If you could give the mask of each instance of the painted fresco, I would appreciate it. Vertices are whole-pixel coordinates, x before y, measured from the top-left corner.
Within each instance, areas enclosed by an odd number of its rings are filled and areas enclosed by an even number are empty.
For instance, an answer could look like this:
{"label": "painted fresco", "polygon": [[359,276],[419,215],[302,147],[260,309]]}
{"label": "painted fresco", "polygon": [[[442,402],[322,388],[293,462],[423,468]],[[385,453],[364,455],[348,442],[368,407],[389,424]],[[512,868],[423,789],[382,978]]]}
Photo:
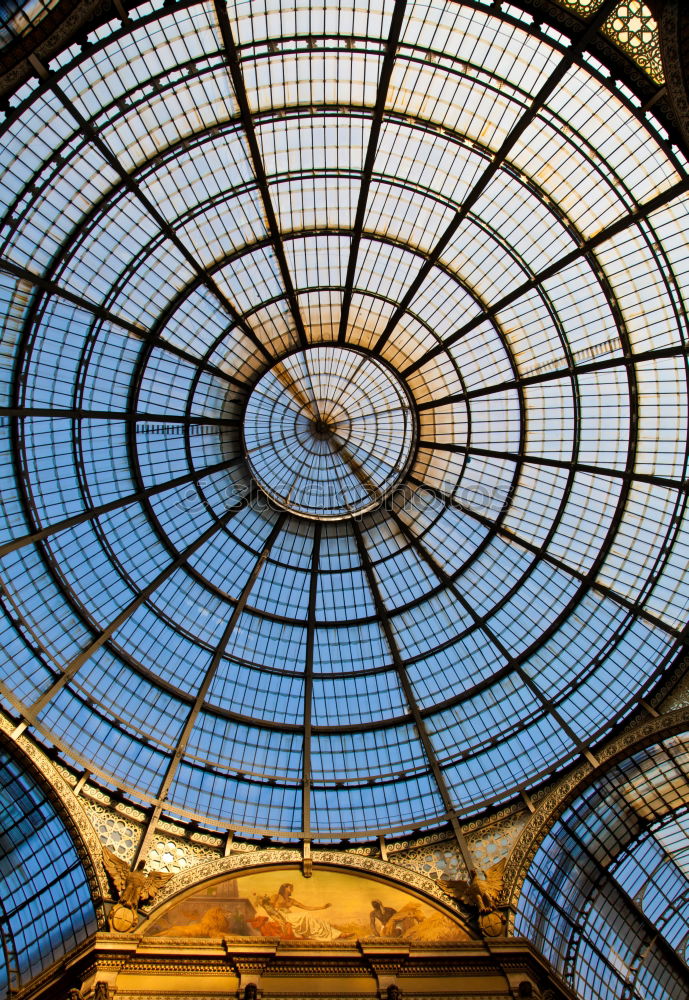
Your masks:
{"label": "painted fresco", "polygon": [[469,940],[470,936],[460,924],[432,905],[401,889],[363,876],[336,871],[317,871],[307,880],[296,869],[255,872],[200,887],[190,895],[170,907],[144,931],[149,935],[173,937],[202,937],[245,936],[328,942],[376,937],[416,941]]}

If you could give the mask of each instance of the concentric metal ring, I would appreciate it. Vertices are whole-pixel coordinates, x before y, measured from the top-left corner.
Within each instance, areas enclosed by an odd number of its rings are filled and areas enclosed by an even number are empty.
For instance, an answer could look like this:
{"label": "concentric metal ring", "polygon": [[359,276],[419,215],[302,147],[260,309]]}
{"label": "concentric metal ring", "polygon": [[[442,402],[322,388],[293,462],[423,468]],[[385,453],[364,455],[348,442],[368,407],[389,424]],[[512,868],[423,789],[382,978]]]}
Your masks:
{"label": "concentric metal ring", "polygon": [[[526,791],[597,744],[655,688],[682,646],[687,613],[689,386],[686,363],[687,166],[631,77],[623,85],[588,61],[589,26],[561,41],[516,16],[525,0],[501,8],[476,2],[381,5],[256,2],[227,6],[224,30],[210,6],[186,0],[170,7],[140,5],[50,66],[52,87],[28,83],[12,99],[3,128],[0,286],[5,400],[0,620],[5,704],[89,773],[156,809],[258,836],[322,838],[395,836],[461,819]],[[321,387],[330,409],[315,411],[322,350],[347,359],[355,374],[336,366],[347,392]],[[374,429],[351,420],[375,393],[361,390],[364,357],[383,386]],[[278,363],[305,399],[268,380]],[[373,485],[356,473],[335,434],[342,436]],[[384,429],[386,392],[399,417]],[[331,492],[312,503],[313,482]],[[403,423],[407,392],[414,421]]]}
{"label": "concentric metal ring", "polygon": [[350,348],[325,345],[290,354],[262,376],[248,400],[243,426],[246,457],[253,476],[265,493],[281,508],[303,516],[322,519],[338,519],[374,509],[403,476],[412,458],[415,440],[413,409],[405,389],[389,368],[377,360]]}

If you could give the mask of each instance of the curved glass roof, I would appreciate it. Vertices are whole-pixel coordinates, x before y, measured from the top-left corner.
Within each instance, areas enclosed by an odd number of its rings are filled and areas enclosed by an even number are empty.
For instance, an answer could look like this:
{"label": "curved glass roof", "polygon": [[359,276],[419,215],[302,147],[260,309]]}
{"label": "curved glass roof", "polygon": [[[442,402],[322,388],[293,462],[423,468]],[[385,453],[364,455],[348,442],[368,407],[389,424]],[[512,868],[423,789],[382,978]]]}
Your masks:
{"label": "curved glass roof", "polygon": [[248,399],[242,421],[245,457],[254,482],[280,509],[320,520],[355,516],[379,506],[389,491],[402,481],[410,466],[414,443],[414,405],[392,370],[386,370],[378,359],[344,346],[323,344],[282,358],[259,379]]}
{"label": "curved glass roof", "polygon": [[0,996],[14,995],[18,989],[97,930],[97,920],[88,879],[66,825],[37,783],[2,746],[0,750],[0,904]]}
{"label": "curved glass roof", "polygon": [[598,779],[568,807],[543,840],[529,870],[516,917],[516,932],[530,937],[581,996],[598,1000],[621,996],[662,1000],[685,998],[689,981],[689,744],[685,736],[668,739],[650,749],[639,751]]}
{"label": "curved glass roof", "polygon": [[[585,49],[613,5],[605,3],[572,40],[513,5],[450,2],[292,3],[142,3],[126,24],[111,22],[52,61],[49,76],[20,88],[4,126],[0,286],[3,326],[2,693],[7,704],[73,760],[126,793],[184,816],[257,835],[362,836],[431,827],[513,796],[583,753],[648,693],[678,650],[687,615],[687,457],[686,286],[689,222],[687,164],[652,114]],[[314,380],[321,398],[366,415],[356,439],[330,438],[344,427],[313,410]],[[331,491],[313,507],[313,482]],[[310,439],[298,437],[298,404]]]}

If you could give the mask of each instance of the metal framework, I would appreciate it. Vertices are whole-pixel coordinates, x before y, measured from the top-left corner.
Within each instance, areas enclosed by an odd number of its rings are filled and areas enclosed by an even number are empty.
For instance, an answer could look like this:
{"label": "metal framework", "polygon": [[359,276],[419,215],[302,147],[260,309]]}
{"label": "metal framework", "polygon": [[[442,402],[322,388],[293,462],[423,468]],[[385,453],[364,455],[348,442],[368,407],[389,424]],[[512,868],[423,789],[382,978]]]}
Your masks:
{"label": "metal framework", "polygon": [[[580,755],[595,763],[595,743],[648,696],[682,645],[686,620],[687,494],[687,161],[652,115],[644,112],[589,51],[616,3],[609,0],[569,39],[551,24],[483,3],[231,4],[184,2],[131,10],[127,22],[106,24],[81,52],[67,51],[17,96],[4,124],[0,270],[7,390],[0,412],[6,433],[1,642],[15,673],[0,678],[0,691],[23,719],[89,769],[150,806],[149,836],[164,811],[247,834],[327,840],[386,836],[450,823],[469,866],[461,819],[524,791]],[[253,481],[245,452],[247,403],[268,371],[318,345],[335,345],[392,370],[414,405],[414,458],[376,508],[331,522],[272,507]],[[345,459],[362,484],[373,482],[379,451]],[[314,399],[314,385],[338,374],[308,370],[304,391]]]}
{"label": "metal framework", "polygon": [[582,996],[632,998],[640,996],[667,998],[685,996],[689,983],[686,948],[689,893],[686,793],[689,786],[686,739],[679,735],[636,753],[596,778],[569,806],[547,834],[534,859],[520,900],[516,921],[517,933],[528,934]]}
{"label": "metal framework", "polygon": [[41,971],[60,958],[97,929],[98,921],[88,876],[64,818],[45,790],[26,767],[19,756],[15,757],[3,741],[0,750],[0,811],[3,833],[0,855],[3,873],[3,898],[0,907],[0,935],[4,960],[0,965],[0,991],[5,995],[12,996]]}

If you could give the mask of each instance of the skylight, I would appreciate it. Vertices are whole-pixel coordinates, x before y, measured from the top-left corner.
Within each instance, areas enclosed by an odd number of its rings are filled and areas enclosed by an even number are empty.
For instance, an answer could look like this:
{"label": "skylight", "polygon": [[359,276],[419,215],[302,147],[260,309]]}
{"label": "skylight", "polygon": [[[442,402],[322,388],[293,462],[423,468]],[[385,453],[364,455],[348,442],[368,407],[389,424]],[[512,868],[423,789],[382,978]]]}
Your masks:
{"label": "skylight", "polygon": [[689,184],[685,169],[645,115],[586,57],[587,30],[568,40],[483,3],[249,3],[144,4],[23,91],[5,122],[1,142],[0,298],[3,321],[2,692],[7,707],[80,766],[136,799],[188,818],[252,834],[330,838],[406,832],[468,816],[537,783],[585,752],[649,693],[677,652],[688,613],[686,285],[689,250]]}

